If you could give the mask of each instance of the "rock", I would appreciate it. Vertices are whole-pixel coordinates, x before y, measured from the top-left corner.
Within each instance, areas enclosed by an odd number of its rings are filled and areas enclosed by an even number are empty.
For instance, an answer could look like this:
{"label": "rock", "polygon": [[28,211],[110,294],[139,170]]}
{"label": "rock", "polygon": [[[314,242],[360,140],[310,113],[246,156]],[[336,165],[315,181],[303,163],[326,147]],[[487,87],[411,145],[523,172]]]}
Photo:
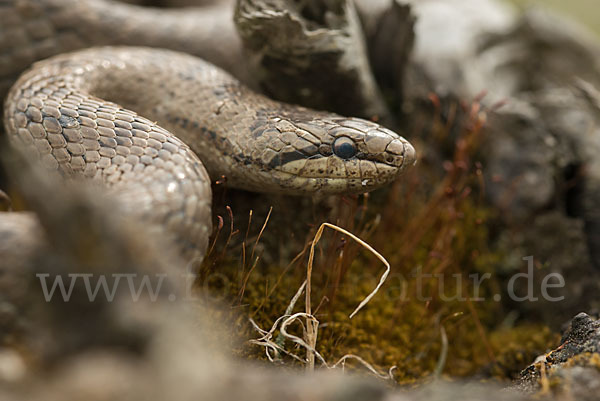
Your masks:
{"label": "rock", "polygon": [[561,345],[554,350],[544,356],[539,357],[537,361],[523,371],[514,387],[522,391],[532,393],[541,389],[545,392],[551,391],[556,399],[596,400],[600,389],[600,321],[594,319],[584,313],[580,313],[573,318],[561,341]]}
{"label": "rock", "polygon": [[362,28],[353,1],[339,0],[324,2],[311,0],[300,2],[281,0],[266,2],[262,0],[243,0],[236,3],[235,20],[238,31],[248,53],[249,67],[253,69],[263,91],[276,99],[318,109],[326,109],[342,114],[366,118],[377,117],[382,121],[389,120],[390,116],[371,71]]}
{"label": "rock", "polygon": [[[503,277],[507,286],[514,274],[520,273],[531,277],[522,277],[514,280],[514,297],[508,297],[507,306],[518,311],[529,319],[538,320],[557,328],[584,305],[589,309],[599,306],[597,295],[600,290],[600,282],[589,279],[596,275],[597,271],[591,262],[582,220],[568,217],[557,211],[540,214],[529,225],[515,226],[503,233],[499,247],[512,250],[497,272]],[[522,258],[531,257],[531,274],[529,274],[529,261]],[[525,299],[531,291],[531,299]]]}
{"label": "rock", "polygon": [[[480,47],[487,37],[493,34],[504,34],[517,22],[517,12],[504,2],[493,0],[462,0],[450,2],[442,0],[432,0],[426,1],[406,0],[403,2],[411,5],[416,16],[415,33],[415,46],[409,75],[405,84],[406,89],[414,96],[426,97],[430,91],[442,97],[450,95],[467,100],[477,96],[482,90],[489,89],[491,75],[485,66],[488,61],[486,57],[482,57]],[[426,89],[423,86],[422,73],[427,77]],[[424,88],[428,92],[421,92]]]}
{"label": "rock", "polygon": [[356,5],[365,35],[370,64],[378,84],[385,98],[392,99],[396,102],[401,102],[404,97],[406,70],[410,64],[415,38],[414,28],[415,24],[415,16],[413,10],[413,6],[398,0],[355,0]]}

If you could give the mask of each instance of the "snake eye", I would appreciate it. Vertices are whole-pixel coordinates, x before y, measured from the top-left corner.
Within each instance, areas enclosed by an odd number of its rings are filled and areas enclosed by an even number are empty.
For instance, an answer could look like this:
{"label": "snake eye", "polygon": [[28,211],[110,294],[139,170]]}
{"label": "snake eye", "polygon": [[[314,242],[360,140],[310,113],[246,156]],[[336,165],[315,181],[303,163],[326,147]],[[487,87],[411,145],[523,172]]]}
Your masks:
{"label": "snake eye", "polygon": [[336,139],[333,143],[333,150],[334,154],[343,159],[348,159],[352,157],[356,154],[357,149],[355,143],[349,138],[345,136],[341,136]]}

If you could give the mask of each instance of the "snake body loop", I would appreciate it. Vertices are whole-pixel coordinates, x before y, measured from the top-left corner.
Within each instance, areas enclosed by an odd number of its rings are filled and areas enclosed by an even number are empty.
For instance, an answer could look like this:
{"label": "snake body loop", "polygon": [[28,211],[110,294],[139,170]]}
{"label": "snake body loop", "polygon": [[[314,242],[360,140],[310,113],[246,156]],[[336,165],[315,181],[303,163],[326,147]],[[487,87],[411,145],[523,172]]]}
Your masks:
{"label": "snake body loop", "polygon": [[11,142],[27,151],[31,159],[40,159],[44,166],[70,177],[86,177],[106,184],[119,199],[123,209],[173,236],[183,255],[204,255],[210,231],[210,176],[215,179],[225,176],[228,185],[255,191],[292,194],[327,194],[369,191],[395,179],[405,167],[414,164],[415,152],[408,142],[394,133],[372,122],[280,103],[253,92],[227,73],[195,57],[172,51],[145,48],[105,47],[85,50],[52,58],[38,63],[21,77],[10,91],[5,104],[4,123]]}

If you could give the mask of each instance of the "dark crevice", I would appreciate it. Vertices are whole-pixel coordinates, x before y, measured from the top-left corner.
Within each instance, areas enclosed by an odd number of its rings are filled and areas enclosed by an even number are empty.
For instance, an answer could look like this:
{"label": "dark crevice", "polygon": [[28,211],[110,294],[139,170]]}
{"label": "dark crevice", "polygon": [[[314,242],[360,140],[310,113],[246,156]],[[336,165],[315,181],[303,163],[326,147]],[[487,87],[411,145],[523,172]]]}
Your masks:
{"label": "dark crevice", "polygon": [[583,213],[583,207],[582,202],[584,189],[583,178],[583,168],[581,164],[568,164],[564,170],[564,184],[565,188],[564,197],[564,202],[565,212],[567,216],[574,218],[582,217]]}
{"label": "dark crevice", "polygon": [[331,12],[337,15],[342,15],[344,11],[343,8],[343,2],[337,1],[332,1],[328,2],[309,0],[296,0],[295,2],[298,10],[301,16],[308,21],[316,24],[322,27],[327,27],[328,23],[326,19],[326,15]]}

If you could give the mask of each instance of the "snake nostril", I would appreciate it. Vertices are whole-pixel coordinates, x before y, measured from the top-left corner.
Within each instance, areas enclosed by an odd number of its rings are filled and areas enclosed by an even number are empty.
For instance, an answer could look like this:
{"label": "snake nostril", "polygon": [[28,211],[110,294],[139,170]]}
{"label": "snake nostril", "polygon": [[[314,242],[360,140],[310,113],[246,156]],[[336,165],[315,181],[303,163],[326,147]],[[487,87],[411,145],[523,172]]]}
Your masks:
{"label": "snake nostril", "polygon": [[332,155],[332,150],[330,145],[329,145],[324,144],[320,145],[318,150],[321,155],[326,157]]}

